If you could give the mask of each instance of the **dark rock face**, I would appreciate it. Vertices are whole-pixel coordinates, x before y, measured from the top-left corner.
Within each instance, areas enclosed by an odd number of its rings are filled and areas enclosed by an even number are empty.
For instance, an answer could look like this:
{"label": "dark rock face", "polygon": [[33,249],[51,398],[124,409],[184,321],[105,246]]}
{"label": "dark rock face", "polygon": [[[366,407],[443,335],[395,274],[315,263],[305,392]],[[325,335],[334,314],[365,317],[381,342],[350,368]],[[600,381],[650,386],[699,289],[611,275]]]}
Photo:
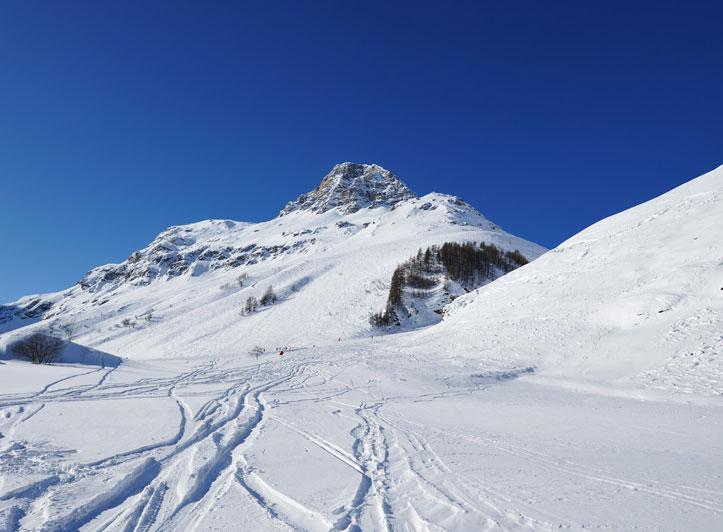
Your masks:
{"label": "dark rock face", "polygon": [[158,279],[170,279],[184,275],[199,275],[206,271],[236,268],[255,264],[285,255],[303,253],[316,244],[314,235],[327,229],[322,227],[292,233],[281,233],[283,241],[274,244],[248,243],[249,236],[229,239],[225,229],[217,229],[226,226],[226,222],[211,220],[188,226],[174,226],[162,232],[144,249],[134,252],[122,263],[99,266],[88,272],[78,283],[84,291],[94,293],[114,289],[125,284],[137,286],[147,285]]}
{"label": "dark rock face", "polygon": [[384,206],[393,207],[401,201],[416,198],[415,194],[400,180],[389,171],[375,164],[342,163],[335,166],[314,190],[300,196],[294,201],[288,203],[281,212],[282,216],[295,211],[303,210],[320,213],[335,209],[344,214],[351,214],[363,208],[372,208]]}
{"label": "dark rock face", "polygon": [[[237,223],[227,220],[211,220],[185,226],[173,226],[160,233],[146,248],[135,252],[122,263],[100,266],[87,273],[78,283],[83,290],[91,293],[115,288],[123,284],[146,285],[157,279],[167,279],[209,270],[236,268],[251,265],[287,254],[304,252],[316,243],[315,233],[326,230],[325,226],[281,235],[290,240],[279,244],[265,245],[246,241],[230,242],[225,238],[226,233],[235,229]],[[380,166],[372,164],[343,163],[335,166],[314,191],[303,195],[286,206],[281,215],[300,210],[320,213],[335,209],[344,214],[350,214],[363,208],[386,206],[392,208],[401,201],[416,198],[415,194],[395,176]],[[342,221],[335,225],[340,229],[348,232],[354,230],[354,224]],[[219,242],[217,238],[222,238],[226,243]]]}
{"label": "dark rock face", "polygon": [[5,323],[14,319],[23,319],[42,318],[52,308],[53,303],[49,301],[44,301],[40,298],[34,298],[23,305],[0,305],[0,324]]}
{"label": "dark rock face", "polygon": [[254,244],[238,247],[229,247],[215,248],[203,245],[192,249],[177,248],[169,249],[162,246],[153,246],[149,249],[134,253],[129,259],[122,263],[102,266],[88,272],[79,282],[82,289],[89,292],[97,292],[104,289],[114,288],[124,283],[139,285],[146,285],[156,279],[168,279],[185,274],[192,268],[202,264],[207,270],[228,269],[251,265],[283,255],[302,252],[315,243],[315,239],[302,239],[287,244],[264,246]]}

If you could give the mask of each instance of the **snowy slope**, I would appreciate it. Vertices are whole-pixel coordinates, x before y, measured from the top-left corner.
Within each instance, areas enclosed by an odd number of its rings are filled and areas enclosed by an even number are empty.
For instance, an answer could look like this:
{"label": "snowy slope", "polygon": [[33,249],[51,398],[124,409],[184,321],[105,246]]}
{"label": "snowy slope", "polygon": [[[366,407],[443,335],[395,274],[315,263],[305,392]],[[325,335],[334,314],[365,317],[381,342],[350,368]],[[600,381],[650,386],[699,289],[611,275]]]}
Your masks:
{"label": "snowy slope", "polygon": [[[723,511],[723,405],[720,394],[721,310],[721,202],[723,170],[719,169],[650,202],[600,222],[535,261],[454,302],[442,323],[414,331],[371,338],[366,328],[366,307],[380,307],[391,269],[429,241],[478,239],[533,254],[540,249],[504,233],[466,205],[444,195],[399,199],[391,187],[388,205],[323,210],[295,209],[267,223],[206,222],[170,229],[128,263],[103,267],[86,276],[91,286],[22,300],[3,310],[3,339],[57,318],[74,317],[75,342],[132,358],[107,368],[74,363],[42,366],[0,359],[0,530],[164,531],[249,530],[371,531],[572,530],[710,531],[719,529]],[[259,295],[271,281],[279,290],[281,302],[252,316],[238,316],[238,309],[248,293]],[[271,350],[279,337],[300,341],[283,355],[248,356],[246,346],[259,343]],[[241,271],[249,273],[243,289],[235,281]],[[228,265],[242,254],[244,266]],[[368,202],[368,194],[350,200]]]}
{"label": "snowy slope", "polygon": [[[286,205],[278,217],[263,223],[245,223],[226,220],[211,220],[169,228],[122,263],[101,266],[86,274],[77,285],[63,292],[41,296],[31,296],[0,309],[0,333],[40,320],[36,328],[53,324],[72,324],[78,343],[130,358],[190,355],[201,350],[225,353],[245,352],[255,344],[274,346],[298,344],[309,345],[332,339],[371,334],[367,316],[386,302],[389,280],[396,266],[424,247],[449,241],[484,241],[508,250],[518,249],[529,259],[535,259],[545,249],[505,232],[457,197],[433,193],[418,199],[396,176],[376,165],[337,164],[315,190]],[[271,284],[280,297],[278,303],[248,316],[241,313],[249,296],[260,298]],[[239,275],[247,276],[239,286]],[[6,335],[6,344],[14,335]]]}
{"label": "snowy slope", "polygon": [[534,262],[491,284],[461,298],[448,307],[446,319],[441,325],[423,333],[424,342],[435,342],[439,349],[448,350],[451,342],[460,352],[510,365],[535,366],[546,375],[615,383],[623,387],[641,384],[649,388],[723,395],[723,188],[723,166],[652,200],[594,224]]}

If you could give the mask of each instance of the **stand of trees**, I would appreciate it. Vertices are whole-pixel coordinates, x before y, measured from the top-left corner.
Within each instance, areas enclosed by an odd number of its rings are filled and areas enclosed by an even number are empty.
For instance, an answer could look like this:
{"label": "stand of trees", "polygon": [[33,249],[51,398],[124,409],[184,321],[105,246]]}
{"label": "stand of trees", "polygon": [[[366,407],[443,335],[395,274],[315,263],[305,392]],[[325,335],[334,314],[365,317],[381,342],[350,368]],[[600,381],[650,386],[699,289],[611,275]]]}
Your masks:
{"label": "stand of trees", "polygon": [[11,346],[11,350],[21,357],[26,359],[34,364],[49,364],[57,360],[65,344],[64,340],[51,334],[40,332],[36,332],[27,337],[17,341]]}
{"label": "stand of trees", "polygon": [[278,299],[278,295],[273,291],[273,286],[269,285],[269,286],[261,298],[262,299],[258,299],[254,296],[249,296],[246,301],[242,314],[250,314],[257,311],[260,306],[269,306],[274,304]]}
{"label": "stand of trees", "polygon": [[244,311],[247,315],[248,314],[255,312],[258,308],[259,307],[259,303],[256,297],[252,296],[249,296],[246,301],[245,308],[244,306]]}
{"label": "stand of trees", "polygon": [[478,246],[473,243],[458,244],[454,243],[445,243],[439,249],[432,248],[432,251],[447,271],[451,279],[464,283],[474,282],[481,276],[487,279],[491,279],[496,277],[495,269],[500,270],[502,274],[507,273],[522,265],[527,264],[527,259],[517,250],[504,252],[495,246],[482,243]]}
{"label": "stand of trees", "polygon": [[260,301],[261,305],[268,306],[274,304],[277,300],[277,296],[273,289],[272,285],[269,285],[266,291],[262,297]]}
{"label": "stand of trees", "polygon": [[377,327],[387,326],[394,324],[398,325],[400,324],[397,312],[403,309],[402,295],[405,278],[405,271],[399,266],[393,273],[387,302],[386,307],[384,312],[373,313],[370,317],[370,325]]}
{"label": "stand of trees", "polygon": [[400,324],[399,313],[404,312],[403,295],[404,286],[415,289],[415,293],[419,294],[436,286],[439,282],[438,276],[443,275],[463,285],[473,286],[481,284],[485,280],[492,280],[529,262],[519,251],[503,251],[491,244],[467,242],[462,244],[448,241],[441,246],[434,245],[424,250],[420,248],[416,256],[399,265],[393,273],[385,311],[371,314],[369,321],[372,326],[381,327]]}

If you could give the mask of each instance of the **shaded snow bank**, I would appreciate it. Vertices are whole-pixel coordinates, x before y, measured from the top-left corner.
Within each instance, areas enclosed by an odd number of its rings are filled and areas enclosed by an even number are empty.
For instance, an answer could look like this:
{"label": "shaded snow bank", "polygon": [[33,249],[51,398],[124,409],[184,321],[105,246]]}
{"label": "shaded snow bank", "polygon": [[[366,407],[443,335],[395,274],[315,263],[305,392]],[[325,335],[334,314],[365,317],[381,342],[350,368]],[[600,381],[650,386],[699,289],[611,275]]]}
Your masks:
{"label": "shaded snow bank", "polygon": [[[64,341],[63,346],[57,357],[53,360],[52,364],[62,364],[85,365],[107,367],[116,367],[121,364],[122,358],[118,356],[96,349],[75,343],[71,341]],[[13,350],[13,344],[26,335],[15,334],[0,338],[0,361],[13,359],[26,360]]]}

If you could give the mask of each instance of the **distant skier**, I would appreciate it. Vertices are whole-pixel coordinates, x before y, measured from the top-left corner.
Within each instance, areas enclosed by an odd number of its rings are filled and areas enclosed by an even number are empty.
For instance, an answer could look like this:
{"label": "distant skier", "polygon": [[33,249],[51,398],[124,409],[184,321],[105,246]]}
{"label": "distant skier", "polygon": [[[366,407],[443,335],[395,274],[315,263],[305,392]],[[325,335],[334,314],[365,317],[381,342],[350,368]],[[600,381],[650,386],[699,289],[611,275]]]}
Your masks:
{"label": "distant skier", "polygon": [[279,352],[279,356],[283,356],[284,354],[284,350],[280,350]]}

